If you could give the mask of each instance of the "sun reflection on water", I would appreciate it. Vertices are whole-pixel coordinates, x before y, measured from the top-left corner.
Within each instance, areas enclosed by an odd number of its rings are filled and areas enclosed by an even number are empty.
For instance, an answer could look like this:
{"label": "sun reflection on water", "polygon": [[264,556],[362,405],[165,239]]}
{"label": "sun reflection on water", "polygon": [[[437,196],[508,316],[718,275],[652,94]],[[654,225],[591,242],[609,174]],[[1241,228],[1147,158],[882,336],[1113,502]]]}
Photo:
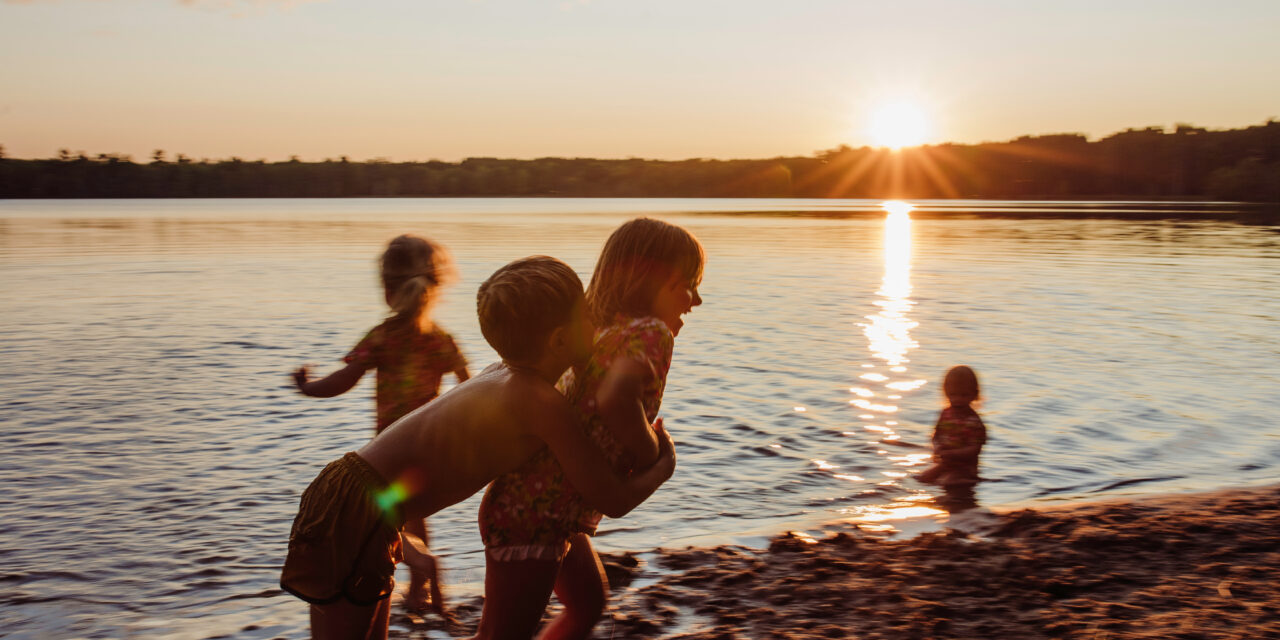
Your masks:
{"label": "sun reflection on water", "polygon": [[913,206],[900,200],[881,204],[885,212],[883,239],[884,273],[873,302],[877,311],[858,324],[868,343],[869,360],[858,363],[860,369],[853,374],[858,382],[847,390],[854,397],[847,401],[859,422],[841,433],[852,438],[865,438],[867,444],[876,445],[875,454],[882,461],[875,480],[849,473],[838,473],[840,467],[822,459],[811,459],[812,465],[838,479],[856,483],[869,483],[877,488],[865,489],[861,493],[893,496],[888,504],[866,505],[839,511],[847,516],[845,520],[862,528],[890,532],[910,521],[935,519],[946,514],[930,491],[913,486],[908,481],[916,468],[929,464],[932,454],[912,440],[920,435],[910,431],[906,440],[897,432],[900,408],[898,402],[927,384],[927,380],[912,374],[909,368],[910,353],[919,346],[910,334],[919,324],[910,318],[915,302],[911,299],[912,221],[909,214]]}
{"label": "sun reflection on water", "polygon": [[[895,431],[898,405],[885,401],[896,400],[925,386],[926,380],[911,375],[908,368],[910,352],[919,346],[910,334],[919,324],[909,317],[915,302],[911,299],[912,221],[909,214],[913,206],[900,200],[881,204],[886,213],[883,238],[884,274],[874,303],[878,310],[859,325],[868,341],[869,354],[873,363],[860,365],[868,371],[855,375],[862,384],[848,388],[856,397],[848,402],[851,406],[864,412],[858,415],[865,433],[879,436],[877,443],[891,444],[900,441],[902,436]],[[904,488],[900,482],[911,474],[910,469],[928,463],[930,456],[927,452],[893,456],[883,449],[877,451],[892,468],[879,473],[887,479],[876,484],[905,490],[907,494],[896,497],[894,504],[860,507],[850,512],[850,521],[891,529],[890,521],[934,517],[945,512],[924,504],[932,503],[932,496],[924,490]]]}
{"label": "sun reflection on water", "polygon": [[919,324],[906,317],[915,303],[910,298],[911,290],[910,275],[912,240],[912,222],[909,216],[912,206],[904,202],[893,201],[884,203],[882,207],[888,214],[885,219],[884,240],[884,263],[885,269],[881,287],[877,293],[881,298],[874,303],[881,309],[878,313],[867,317],[870,323],[864,329],[873,355],[898,371],[907,361],[907,353],[918,345],[910,336],[910,331]]}

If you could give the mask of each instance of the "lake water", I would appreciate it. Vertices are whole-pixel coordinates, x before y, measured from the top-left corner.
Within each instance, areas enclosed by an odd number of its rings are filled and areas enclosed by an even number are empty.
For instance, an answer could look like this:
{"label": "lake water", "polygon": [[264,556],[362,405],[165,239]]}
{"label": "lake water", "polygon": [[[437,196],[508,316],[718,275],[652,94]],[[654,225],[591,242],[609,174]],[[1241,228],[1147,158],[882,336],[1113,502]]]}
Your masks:
{"label": "lake water", "polygon": [[[940,404],[939,378],[951,364],[970,364],[982,378],[989,435],[977,497],[982,506],[1109,497],[1273,482],[1280,478],[1280,227],[1231,221],[1229,204],[918,202],[910,217],[890,216],[869,200],[362,200],[0,201],[0,347],[5,377],[0,389],[0,629],[10,637],[305,637],[306,606],[277,589],[278,570],[299,493],[325,462],[364,443],[374,428],[371,379],[337,399],[308,399],[291,390],[287,373],[304,362],[327,372],[384,312],[374,262],[386,240],[402,231],[428,235],[452,249],[461,275],[436,314],[478,370],[495,357],[478,332],[473,299],[479,281],[511,259],[538,252],[561,257],[588,278],[601,244],[614,227],[636,214],[657,214],[698,234],[709,257],[699,306],[679,337],[662,412],[678,445],[679,469],[658,494],[623,520],[605,522],[598,544],[608,551],[725,543],[759,544],[769,534],[852,519],[871,527],[900,527],[904,516],[938,520],[937,490],[915,482]],[[433,536],[455,598],[478,593],[483,567],[474,498],[432,517]]]}

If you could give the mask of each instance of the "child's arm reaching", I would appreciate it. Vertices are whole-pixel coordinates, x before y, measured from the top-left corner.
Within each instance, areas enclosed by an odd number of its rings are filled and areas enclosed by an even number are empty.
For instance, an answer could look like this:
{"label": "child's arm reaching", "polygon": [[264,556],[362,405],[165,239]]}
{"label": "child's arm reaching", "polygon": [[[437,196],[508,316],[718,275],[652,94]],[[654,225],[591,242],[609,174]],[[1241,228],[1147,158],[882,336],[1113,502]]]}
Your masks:
{"label": "child's arm reaching", "polygon": [[299,391],[305,395],[315,397],[333,397],[341,394],[353,388],[367,370],[363,365],[351,363],[321,379],[309,381],[309,371],[307,366],[301,367],[293,372],[293,379]]}
{"label": "child's arm reaching", "polygon": [[637,469],[647,468],[657,461],[659,454],[659,441],[647,419],[642,401],[643,391],[653,375],[652,367],[632,358],[618,358],[609,368],[600,384],[596,397],[597,409],[606,426],[618,441],[632,456]]}

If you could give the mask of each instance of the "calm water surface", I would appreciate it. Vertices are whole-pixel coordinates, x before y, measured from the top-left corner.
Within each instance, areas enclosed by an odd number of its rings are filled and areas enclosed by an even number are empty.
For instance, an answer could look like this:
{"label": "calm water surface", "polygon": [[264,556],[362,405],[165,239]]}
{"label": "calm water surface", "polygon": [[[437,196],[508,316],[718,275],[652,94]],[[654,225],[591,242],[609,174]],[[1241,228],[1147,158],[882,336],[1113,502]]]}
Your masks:
{"label": "calm water surface", "polygon": [[[678,444],[679,470],[654,498],[621,521],[606,521],[598,544],[613,551],[727,542],[757,544],[762,536],[849,519],[892,529],[904,515],[938,519],[935,489],[915,483],[940,403],[939,377],[950,364],[969,363],[982,377],[990,436],[976,498],[985,506],[1257,484],[1280,479],[1280,294],[1280,229],[1213,218],[1224,205],[921,202],[911,218],[885,215],[873,201],[411,200],[0,201],[0,350],[6,378],[0,389],[0,628],[11,637],[304,637],[307,608],[277,589],[278,568],[299,493],[325,462],[364,443],[373,429],[372,376],[345,397],[303,398],[289,387],[287,371],[305,362],[329,371],[384,311],[373,262],[387,239],[403,231],[429,235],[453,250],[463,279],[449,289],[436,317],[458,340],[477,371],[495,357],[479,334],[472,303],[478,282],[510,259],[538,252],[561,257],[588,277],[602,242],[617,224],[641,212],[659,215],[695,231],[709,253],[702,297],[678,340],[662,413]],[[473,498],[431,518],[455,597],[477,593],[483,565]],[[1081,219],[1135,211],[1188,211],[1202,219]],[[1031,214],[1027,219],[983,219],[970,213]]]}

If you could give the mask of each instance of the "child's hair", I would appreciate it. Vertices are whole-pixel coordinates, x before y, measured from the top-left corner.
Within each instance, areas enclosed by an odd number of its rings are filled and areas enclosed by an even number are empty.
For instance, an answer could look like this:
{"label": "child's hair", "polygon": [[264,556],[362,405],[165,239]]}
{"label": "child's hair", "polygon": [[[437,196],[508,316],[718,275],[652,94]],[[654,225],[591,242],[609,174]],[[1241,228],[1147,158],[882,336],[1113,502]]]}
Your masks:
{"label": "child's hair", "polygon": [[580,278],[567,264],[549,256],[532,256],[509,263],[496,271],[480,285],[477,295],[477,312],[481,331],[486,340],[505,361],[528,362],[541,357],[546,337],[555,329],[570,322],[575,305],[583,303],[583,288]]}
{"label": "child's hair", "polygon": [[660,288],[675,277],[685,278],[692,284],[700,283],[705,257],[703,247],[691,233],[681,227],[655,219],[642,217],[626,222],[612,233],[605,244],[586,292],[586,298],[593,321],[599,326],[609,323],[616,313],[639,316],[648,314]]}
{"label": "child's hair", "polygon": [[392,239],[380,259],[380,274],[388,304],[397,319],[407,319],[420,317],[428,311],[433,300],[430,293],[434,288],[451,280],[453,276],[453,264],[447,252],[440,246],[420,236],[405,234]]}
{"label": "child's hair", "polygon": [[975,372],[968,366],[961,365],[953,367],[947,371],[943,383],[943,393],[950,400],[952,404],[967,405],[978,399],[980,395],[980,386]]}

